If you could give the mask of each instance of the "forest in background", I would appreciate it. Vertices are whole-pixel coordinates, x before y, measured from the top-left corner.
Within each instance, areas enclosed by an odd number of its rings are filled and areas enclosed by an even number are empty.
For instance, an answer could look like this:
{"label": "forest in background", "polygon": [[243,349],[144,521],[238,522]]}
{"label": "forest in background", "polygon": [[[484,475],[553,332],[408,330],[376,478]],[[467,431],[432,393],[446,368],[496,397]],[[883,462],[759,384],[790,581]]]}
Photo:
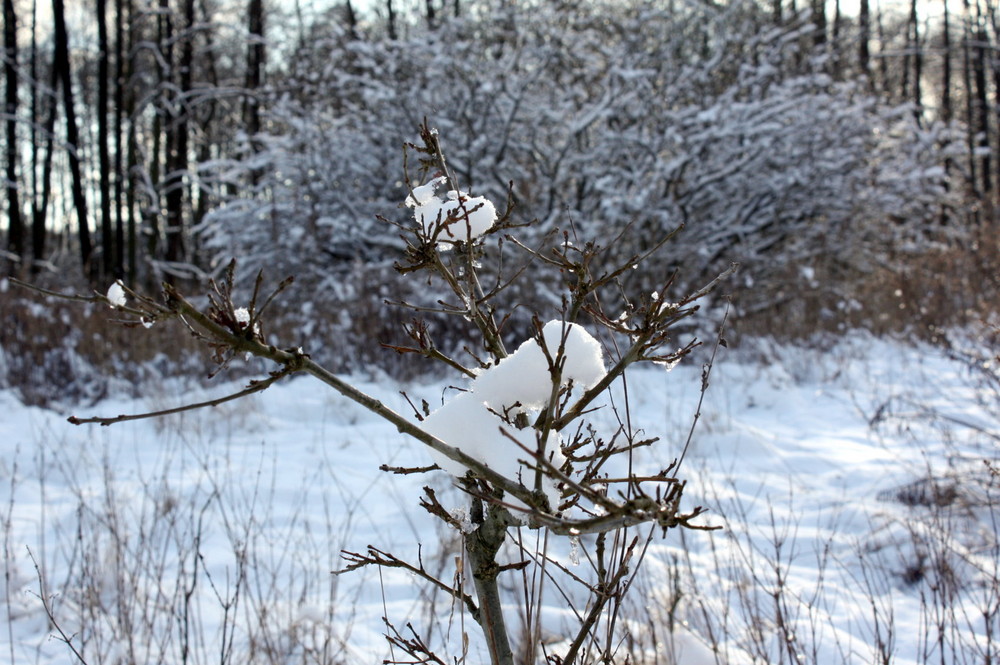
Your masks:
{"label": "forest in background", "polygon": [[[512,206],[521,243],[533,248],[551,233],[612,246],[618,258],[642,251],[683,227],[650,265],[624,280],[626,292],[651,291],[676,271],[675,288],[689,288],[739,261],[734,293],[736,330],[785,338],[863,327],[940,339],[945,327],[987,321],[998,294],[995,204],[1000,183],[995,149],[1000,143],[1000,17],[992,0],[894,3],[766,2],[428,0],[288,5],[257,0],[95,0],[88,2],[4,0],[4,273],[53,288],[104,292],[114,279],[149,292],[165,279],[195,292],[236,257],[245,287],[262,268],[272,282],[295,274],[297,289],[276,324],[297,339],[340,339],[358,353],[336,353],[338,368],[392,364],[371,339],[389,343],[411,315],[384,307],[384,300],[436,300],[422,285],[396,283],[393,268],[406,246],[394,224],[407,224],[401,204],[413,186],[402,149],[425,120],[439,131],[460,186]],[[40,311],[23,292],[3,291],[5,375],[64,384],[95,358],[124,352],[117,344],[56,309]],[[559,306],[541,275],[507,296],[526,312]],[[153,340],[133,358],[154,359],[166,346]],[[508,242],[509,265],[525,263]]]}

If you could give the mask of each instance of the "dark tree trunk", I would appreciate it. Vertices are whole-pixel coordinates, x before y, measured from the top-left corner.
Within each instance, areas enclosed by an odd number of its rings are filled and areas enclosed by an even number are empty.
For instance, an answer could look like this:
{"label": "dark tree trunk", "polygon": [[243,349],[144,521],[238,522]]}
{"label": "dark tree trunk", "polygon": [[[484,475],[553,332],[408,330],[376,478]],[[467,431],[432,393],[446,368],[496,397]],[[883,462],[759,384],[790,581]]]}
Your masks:
{"label": "dark tree trunk", "polygon": [[105,281],[114,274],[114,258],[115,252],[113,226],[111,207],[111,169],[108,118],[109,88],[109,63],[110,53],[106,17],[106,0],[96,0],[96,11],[98,42],[98,51],[97,109],[99,180],[101,243],[102,248],[101,263],[102,276]]}
{"label": "dark tree trunk", "polygon": [[[245,92],[243,108],[243,119],[249,139],[251,153],[257,153],[260,149],[258,138],[260,131],[260,94],[264,79],[266,56],[264,36],[265,24],[264,9],[262,0],[248,0],[248,44],[245,79]],[[251,185],[256,187],[262,174],[255,168],[250,171]]]}
{"label": "dark tree trunk", "polygon": [[249,0],[247,12],[249,40],[245,81],[246,94],[243,106],[243,118],[246,129],[253,145],[255,145],[254,138],[260,130],[259,92],[263,83],[265,60],[266,55],[265,51],[264,32],[265,26],[263,0]]}
{"label": "dark tree trunk", "polygon": [[963,68],[963,82],[965,90],[965,119],[968,130],[966,134],[967,142],[969,183],[970,187],[974,189],[978,186],[978,166],[975,154],[976,148],[976,119],[973,87],[972,38],[972,25],[971,10],[968,0],[964,0],[963,4],[964,12],[964,20],[962,42]]}
{"label": "dark tree trunk", "polygon": [[396,22],[396,14],[394,9],[392,0],[386,0],[387,24],[388,35],[390,40],[396,40],[398,36]]}
{"label": "dark tree trunk", "polygon": [[[24,225],[22,217],[17,172],[17,122],[16,118],[18,107],[18,52],[16,40],[17,22],[13,0],[4,0],[3,10],[4,20],[4,48],[5,56],[4,69],[6,81],[4,107],[6,115],[5,131],[6,143],[5,188],[8,206],[8,250],[22,261],[25,257]],[[10,261],[10,273],[16,272],[20,267],[17,261]]]}
{"label": "dark tree trunk", "polygon": [[978,132],[978,142],[979,150],[982,154],[980,174],[982,193],[984,197],[989,197],[992,190],[992,162],[990,154],[990,111],[987,71],[989,52],[989,37],[980,19],[976,34],[976,46],[973,59],[975,86],[975,108],[977,117],[976,125]]}
{"label": "dark tree trunk", "polygon": [[911,0],[911,17],[913,33],[913,97],[916,107],[917,117],[918,121],[922,119],[923,107],[923,92],[922,88],[923,66],[923,49],[920,39],[920,34],[919,19],[917,9],[917,0]]}
{"label": "dark tree trunk", "polygon": [[164,258],[170,264],[180,264],[186,260],[184,211],[185,197],[185,182],[188,166],[188,152],[189,124],[187,96],[191,89],[193,57],[193,35],[190,31],[194,24],[194,0],[184,0],[183,33],[180,43],[180,56],[177,65],[176,93],[173,97],[167,120],[166,137],[166,164],[164,201],[166,218],[165,239],[166,246]]}
{"label": "dark tree trunk", "polygon": [[[38,272],[45,257],[47,208],[51,189],[52,158],[54,147],[54,130],[58,106],[58,97],[52,94],[46,96],[44,128],[45,144],[44,156],[40,156],[38,129],[38,122],[31,123],[32,141],[32,227],[31,231],[32,257],[31,270],[33,274]],[[39,80],[37,61],[38,53],[36,36],[37,32],[37,2],[32,3],[32,37],[31,74],[33,82]],[[32,118],[42,118],[42,104],[39,92],[40,85],[32,85]],[[57,85],[56,71],[52,67],[49,78],[49,90],[55,90]]]}
{"label": "dark tree trunk", "polygon": [[943,0],[944,13],[943,14],[942,37],[943,63],[942,62],[941,119],[945,122],[950,122],[953,115],[951,88],[952,71],[951,54],[950,17],[948,0]]}
{"label": "dark tree trunk", "polygon": [[[174,68],[173,47],[174,40],[172,11],[169,5],[169,0],[159,0],[158,10],[156,14],[157,28],[157,36],[161,57],[158,97],[162,98],[152,123],[151,133],[152,141],[149,157],[146,161],[147,188],[148,204],[142,207],[143,233],[146,237],[146,255],[148,259],[155,260],[160,258],[162,253],[160,249],[162,231],[161,219],[164,213],[162,202],[165,186],[161,179],[161,171],[165,168],[169,173],[169,160],[169,153],[173,138],[171,132],[172,123],[168,115],[169,103],[162,100],[168,97]],[[143,155],[141,146],[136,144],[136,155]],[[134,141],[138,141],[138,136],[133,136]]]}
{"label": "dark tree trunk", "polygon": [[859,8],[859,67],[862,75],[868,78],[869,86],[874,87],[871,79],[870,58],[870,52],[869,48],[871,36],[871,18],[869,0],[861,0]]}
{"label": "dark tree trunk", "polygon": [[823,46],[827,41],[827,23],[825,7],[825,0],[813,0],[811,9],[812,13],[812,20],[815,25],[814,46]]}
{"label": "dark tree trunk", "polygon": [[428,28],[432,30],[436,27],[437,20],[436,9],[434,4],[434,0],[425,0],[426,16]]}
{"label": "dark tree trunk", "polygon": [[917,120],[921,120],[923,104],[921,79],[923,67],[919,28],[919,18],[917,8],[917,0],[911,0],[907,23],[907,29],[903,63],[902,99],[913,101]]}
{"label": "dark tree trunk", "polygon": [[83,271],[89,278],[93,278],[91,259],[93,249],[87,217],[87,207],[80,158],[80,142],[74,106],[74,99],[68,47],[68,37],[65,22],[64,0],[53,0],[54,54],[53,68],[59,74],[66,120],[66,135],[68,146],[68,159],[71,175],[71,191],[73,206],[76,210],[78,221],[78,234],[80,258]]}
{"label": "dark tree trunk", "polygon": [[358,21],[356,13],[350,0],[347,0],[345,4],[345,18],[348,30],[352,39],[357,39],[359,36],[357,29]]}
{"label": "dark tree trunk", "polygon": [[115,134],[114,143],[114,198],[115,218],[114,237],[113,276],[117,279],[125,278],[125,234],[124,185],[127,180],[127,175],[125,171],[124,122],[126,111],[126,84],[127,70],[125,56],[127,51],[125,43],[125,30],[126,18],[123,0],[115,0],[115,45],[114,130]]}
{"label": "dark tree trunk", "polygon": [[[199,128],[197,134],[201,139],[197,144],[196,164],[206,163],[212,158],[213,150],[212,140],[215,115],[217,110],[217,105],[214,99],[206,99],[201,102],[201,111],[198,115]],[[197,194],[197,201],[191,200],[193,226],[199,225],[209,211],[212,199],[212,195],[209,188],[200,182],[200,186],[191,190],[192,199]],[[220,83],[214,58],[206,58],[203,63],[202,76],[211,88],[218,88]],[[197,236],[191,236],[192,246],[188,248],[189,259],[197,263],[199,256],[199,249],[197,243]],[[212,32],[207,30],[201,32],[206,40],[206,51],[213,54],[216,48]],[[202,20],[205,25],[210,25],[214,22],[209,7],[202,3]],[[263,17],[260,24],[263,31]],[[259,105],[253,108],[259,112]],[[262,32],[259,37],[264,37]]]}
{"label": "dark tree trunk", "polygon": [[884,93],[892,94],[888,65],[888,59],[886,55],[889,51],[884,25],[882,8],[879,4],[876,18],[879,43],[879,52],[880,56],[878,59],[880,79],[880,88]]}

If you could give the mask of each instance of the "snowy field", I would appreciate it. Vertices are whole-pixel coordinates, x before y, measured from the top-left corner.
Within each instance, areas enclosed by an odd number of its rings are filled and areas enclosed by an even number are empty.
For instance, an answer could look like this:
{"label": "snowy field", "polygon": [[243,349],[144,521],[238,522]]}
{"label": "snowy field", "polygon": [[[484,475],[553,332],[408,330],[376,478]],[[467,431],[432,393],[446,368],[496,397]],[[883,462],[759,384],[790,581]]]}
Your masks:
{"label": "snowy field", "polygon": [[[457,539],[417,505],[423,485],[430,484],[449,508],[462,502],[445,474],[395,476],[378,470],[380,465],[419,466],[431,459],[416,443],[307,376],[280,384],[259,395],[208,410],[105,427],[68,425],[65,414],[21,406],[11,392],[0,393],[0,509],[3,515],[4,578],[0,612],[0,663],[76,663],[75,648],[87,663],[374,663],[403,658],[385,643],[383,615],[401,630],[409,621],[453,662],[466,631],[471,641],[468,663],[486,662],[472,620],[448,599],[406,572],[366,568],[340,575],[342,549],[361,553],[370,545],[423,565],[446,581],[454,578]],[[701,521],[725,527],[712,533],[671,531],[653,539],[629,605],[636,640],[621,647],[648,662],[712,663],[987,663],[1000,659],[1000,556],[997,543],[998,489],[983,460],[998,460],[1000,394],[981,371],[932,347],[917,348],[855,336],[826,352],[776,347],[723,351],[715,367],[693,443],[679,474],[688,480],[687,503],[711,508]],[[702,369],[696,358],[673,369],[638,369],[627,374],[632,423],[662,442],[642,453],[641,466],[655,472],[680,454],[697,404]],[[221,394],[236,383],[205,392],[168,383],[145,387],[143,399],[112,398],[73,410],[74,415],[112,415],[161,409]],[[438,406],[447,385],[360,380],[361,387],[401,413],[413,413],[400,391]],[[575,619],[556,592],[546,592],[545,628],[554,638]],[[511,591],[508,624],[518,626],[519,595]],[[553,552],[592,546],[587,539],[578,544],[553,543]]]}

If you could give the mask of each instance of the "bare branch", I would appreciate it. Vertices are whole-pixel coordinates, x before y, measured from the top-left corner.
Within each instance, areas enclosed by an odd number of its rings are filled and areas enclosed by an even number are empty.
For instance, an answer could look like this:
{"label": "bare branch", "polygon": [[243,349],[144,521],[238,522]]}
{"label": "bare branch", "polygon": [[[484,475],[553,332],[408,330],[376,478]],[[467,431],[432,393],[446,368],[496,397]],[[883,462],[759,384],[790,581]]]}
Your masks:
{"label": "bare branch", "polygon": [[364,554],[342,550],[342,558],[349,564],[343,569],[331,572],[338,575],[371,565],[375,565],[389,568],[398,568],[406,570],[429,582],[437,588],[463,603],[474,617],[478,617],[480,611],[472,597],[446,584],[427,572],[422,563],[416,566],[391,554],[378,549],[372,545],[367,545],[368,553]]}
{"label": "bare branch", "polygon": [[292,372],[286,368],[273,373],[269,378],[262,380],[252,380],[246,389],[223,397],[163,410],[139,414],[118,415],[114,417],[93,417],[81,418],[71,415],[67,420],[73,425],[90,424],[99,424],[104,427],[117,423],[159,417],[209,407],[213,407],[266,390],[274,383]]}

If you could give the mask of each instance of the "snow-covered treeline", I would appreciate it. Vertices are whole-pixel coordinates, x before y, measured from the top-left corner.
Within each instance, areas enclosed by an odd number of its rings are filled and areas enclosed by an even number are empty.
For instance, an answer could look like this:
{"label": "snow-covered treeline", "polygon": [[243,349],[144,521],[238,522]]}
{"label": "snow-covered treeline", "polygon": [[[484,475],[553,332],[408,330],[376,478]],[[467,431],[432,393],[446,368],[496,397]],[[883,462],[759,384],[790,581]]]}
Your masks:
{"label": "snow-covered treeline", "polygon": [[401,148],[424,118],[447,140],[450,163],[462,187],[501,202],[511,193],[520,221],[540,220],[517,235],[529,245],[554,228],[569,230],[580,240],[617,237],[622,256],[649,246],[680,225],[685,227],[641,281],[654,285],[672,270],[683,265],[682,278],[692,284],[733,261],[741,262],[745,283],[776,290],[791,266],[811,271],[816,262],[837,266],[842,274],[859,274],[894,257],[913,256],[960,230],[955,214],[962,202],[947,165],[963,148],[964,137],[956,128],[918,117],[911,106],[886,104],[859,78],[836,75],[823,49],[814,48],[808,16],[776,27],[755,3],[672,6],[645,3],[541,3],[522,10],[511,8],[448,21],[398,40],[361,40],[336,24],[317,26],[314,37],[293,51],[265,106],[267,121],[247,159],[205,165],[217,176],[247,185],[206,216],[198,232],[214,266],[238,255],[248,273],[259,268],[296,274],[319,293],[350,299],[360,290],[342,277],[362,264],[389,265],[402,246],[394,229],[376,216],[398,208],[409,192],[400,165]]}

